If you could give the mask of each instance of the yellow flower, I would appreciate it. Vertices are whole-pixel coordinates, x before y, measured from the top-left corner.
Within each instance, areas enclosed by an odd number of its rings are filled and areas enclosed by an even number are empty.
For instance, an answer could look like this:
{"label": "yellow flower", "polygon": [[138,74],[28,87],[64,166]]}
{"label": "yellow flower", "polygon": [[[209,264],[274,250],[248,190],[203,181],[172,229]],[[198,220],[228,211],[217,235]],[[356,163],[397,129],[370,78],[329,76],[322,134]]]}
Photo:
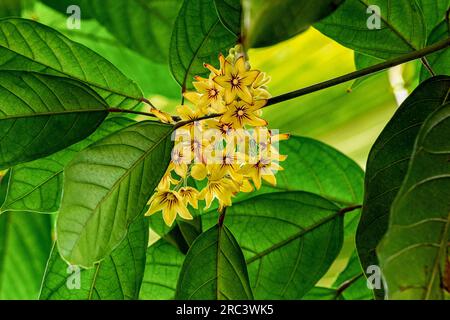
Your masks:
{"label": "yellow flower", "polygon": [[193,208],[198,209],[198,199],[199,191],[192,187],[184,187],[179,190],[180,197],[181,196],[183,200],[183,201],[186,206],[190,204]]}
{"label": "yellow flower", "polygon": [[145,216],[149,216],[157,212],[162,211],[164,222],[169,226],[171,226],[176,218],[177,214],[184,219],[191,220],[193,218],[183,201],[182,197],[180,196],[178,192],[169,190],[159,190],[153,195],[148,204],[150,204],[150,207]]}
{"label": "yellow flower", "polygon": [[260,189],[263,180],[264,180],[275,187],[276,183],[275,173],[284,169],[269,158],[262,158],[254,164],[248,164],[244,165],[241,171],[244,175],[250,177],[258,190]]}
{"label": "yellow flower", "polygon": [[170,163],[168,168],[165,174],[161,180],[157,188],[159,190],[163,190],[170,189],[171,184],[172,185],[175,185],[179,183],[179,181],[173,178],[171,174],[171,173],[174,168],[174,167],[173,163]]}
{"label": "yellow flower", "polygon": [[203,109],[201,110],[205,113],[221,113],[225,112],[226,108],[223,101],[222,94],[222,88],[216,83],[211,79],[204,79],[200,77],[196,77],[197,82],[192,83],[194,86],[201,95],[198,103]]}
{"label": "yellow flower", "polygon": [[235,193],[239,192],[240,186],[238,185],[232,180],[228,178],[220,177],[220,175],[212,175],[208,177],[208,182],[206,187],[201,191],[199,195],[199,199],[206,201],[206,205],[205,209],[209,209],[214,199],[218,199],[220,210],[227,206],[231,206],[232,202],[231,198],[233,197]]}
{"label": "yellow flower", "polygon": [[154,116],[158,118],[161,122],[170,124],[175,123],[175,122],[171,116],[171,115],[155,108],[152,108],[150,111]]}
{"label": "yellow flower", "polygon": [[178,143],[180,144],[175,145],[173,149],[172,148],[171,159],[171,164],[173,169],[176,173],[176,174],[182,178],[186,178],[188,170],[188,164],[190,164],[192,160],[192,153],[190,150],[183,146],[183,143]]}
{"label": "yellow flower", "polygon": [[217,69],[211,65],[206,63],[205,62],[204,67],[210,70],[212,74],[217,76],[219,75],[223,75],[224,73],[224,67],[226,59],[225,58],[222,54],[219,54],[220,69]]}
{"label": "yellow flower", "polygon": [[234,129],[238,129],[242,128],[246,125],[255,126],[255,127],[267,125],[267,121],[263,120],[258,115],[258,111],[268,102],[265,100],[261,100],[259,101],[255,101],[254,104],[249,104],[243,101],[237,101],[228,106],[228,110],[223,114],[220,120],[223,123],[231,123]]}
{"label": "yellow flower", "polygon": [[224,88],[224,92],[225,100],[226,104],[230,104],[238,97],[250,104],[253,102],[253,98],[251,92],[249,88],[257,78],[260,72],[256,70],[247,71],[245,66],[245,62],[244,57],[240,57],[233,65],[227,61],[225,61],[224,66],[223,75],[214,76],[213,80],[222,87]]}

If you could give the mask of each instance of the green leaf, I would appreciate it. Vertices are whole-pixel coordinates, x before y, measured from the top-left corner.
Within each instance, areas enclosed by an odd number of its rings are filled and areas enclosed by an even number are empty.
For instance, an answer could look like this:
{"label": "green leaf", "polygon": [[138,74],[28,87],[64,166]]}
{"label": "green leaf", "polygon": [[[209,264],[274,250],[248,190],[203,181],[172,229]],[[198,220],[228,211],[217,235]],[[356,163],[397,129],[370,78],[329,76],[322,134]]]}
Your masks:
{"label": "green leaf", "polygon": [[2,0],[0,3],[0,18],[4,17],[15,16],[20,16],[22,7],[21,2],[23,0]]}
{"label": "green leaf", "polygon": [[[424,47],[426,40],[426,28],[421,9],[415,1],[401,0],[396,1],[388,0],[347,0],[334,14],[323,20],[314,26],[320,31],[332,39],[349,48],[381,59],[388,59],[420,49]],[[368,28],[367,23],[372,14],[366,12],[371,5],[377,5],[381,10],[380,14],[381,20],[381,29],[376,29],[372,30]]]}
{"label": "green leaf", "polygon": [[0,169],[5,169],[12,166],[47,156],[63,149],[89,136],[108,115],[107,106],[103,100],[93,90],[79,82],[70,79],[25,72],[0,71],[0,148],[2,152],[0,159]]}
{"label": "green leaf", "polygon": [[423,12],[424,19],[427,26],[428,33],[430,33],[441,21],[445,20],[446,11],[450,9],[450,0],[417,0],[417,1]]}
{"label": "green leaf", "polygon": [[241,35],[241,31],[242,13],[241,0],[214,0],[218,15],[222,24],[238,37],[242,36]]}
{"label": "green leaf", "polygon": [[51,217],[47,215],[30,214],[19,212],[13,213],[5,213],[0,215],[0,300],[8,300],[37,299],[39,294],[39,290],[47,259],[50,253],[52,244],[51,231]]}
{"label": "green leaf", "polygon": [[185,0],[183,5],[176,20],[171,42],[169,59],[172,73],[179,84],[184,88],[192,88],[192,82],[194,75],[207,76],[210,72],[202,66],[204,63],[217,64],[219,52],[221,52],[226,55],[228,49],[234,46],[237,41],[237,37],[226,28],[220,21],[213,1],[209,0]]}
{"label": "green leaf", "polygon": [[[235,204],[227,209],[226,218],[226,223],[238,240],[244,252],[250,277],[251,284],[255,299],[299,299],[312,289],[327,271],[337,256],[342,246],[343,236],[343,211],[331,201],[314,194],[305,192],[287,192],[261,195],[257,197]],[[218,218],[210,214],[202,217],[205,226],[210,225]]]}
{"label": "green leaf", "polygon": [[40,296],[40,300],[120,300],[137,299],[138,297],[144,272],[146,257],[146,252],[148,241],[148,224],[143,217],[139,217],[130,225],[130,229],[125,239],[110,255],[90,269],[78,269],[74,267],[70,267],[60,256],[55,245],[54,247],[46,269]]}
{"label": "green leaf", "polygon": [[169,50],[170,38],[176,17],[183,0],[167,0],[163,1],[151,0],[63,0],[64,5],[61,9],[61,4],[55,4],[53,0],[46,0],[45,3],[65,13],[67,6],[74,4],[79,5],[81,10],[82,16],[85,12],[90,17],[95,18],[104,26],[121,42],[129,48],[154,61],[161,63],[167,63]]}
{"label": "green leaf", "polygon": [[401,106],[379,136],[372,149],[369,156],[365,180],[365,199],[360,223],[358,227],[356,241],[359,256],[365,270],[369,265],[378,265],[375,249],[387,230],[391,205],[398,192],[405,178],[416,138],[423,123],[428,116],[442,105],[449,96],[450,84],[450,77],[439,76],[431,79],[421,84],[408,98]]}
{"label": "green leaf", "polygon": [[155,122],[145,121],[126,128],[97,142],[81,152],[69,163],[64,172],[64,192],[62,203],[57,222],[58,246],[60,253],[69,263],[89,267],[105,258],[124,238],[131,222],[141,213],[154,190],[165,172],[170,160],[171,151],[173,144],[171,140],[172,126],[159,124]]}
{"label": "green leaf", "polygon": [[72,41],[57,31],[34,21],[16,18],[0,19],[0,70],[34,71],[54,75],[68,77],[83,82],[95,90],[112,107],[131,108],[139,104],[142,98],[142,94],[139,88],[134,82],[123,75],[116,67],[93,51],[84,46]]}
{"label": "green leaf", "polygon": [[345,0],[294,0],[276,1],[254,0],[248,0],[248,4],[251,14],[251,20],[248,33],[250,47],[262,47],[269,46],[288,39],[307,30],[310,26],[334,12]]}
{"label": "green leaf", "polygon": [[189,251],[183,264],[179,278],[175,298],[178,300],[248,300],[253,299],[253,297],[248,278],[247,269],[242,251],[230,230],[225,226],[216,225],[211,228],[198,237]]}
{"label": "green leaf", "polygon": [[339,300],[343,298],[339,295],[338,297],[338,293],[334,288],[317,287],[312,288],[307,294],[302,297],[302,300]]}
{"label": "green leaf", "polygon": [[6,199],[0,202],[0,212],[11,211],[24,211],[29,212],[52,213],[57,212],[60,206],[63,184],[63,172],[64,168],[74,157],[79,152],[96,141],[135,122],[131,119],[119,117],[114,117],[106,120],[90,137],[51,156],[15,166],[9,170],[10,177],[1,182],[1,186],[7,190]]}
{"label": "green leaf", "polygon": [[340,295],[347,300],[372,300],[374,297],[373,291],[367,287],[367,281],[358,256],[356,251],[354,251],[345,269],[339,275],[337,279],[333,285],[337,290]]}
{"label": "green leaf", "polygon": [[432,300],[450,298],[444,287],[444,279],[448,279],[447,269],[450,235],[450,162],[450,104],[448,103],[432,113],[422,125],[414,147],[414,150],[405,180],[392,206],[388,230],[377,250],[381,267],[387,286],[387,291],[389,299],[423,299]]}
{"label": "green leaf", "polygon": [[171,300],[175,298],[176,287],[178,279],[185,256],[173,246],[167,242],[161,239],[152,245],[147,249],[147,259],[144,276],[140,293],[139,298],[145,300]]}
{"label": "green leaf", "polygon": [[[440,51],[434,53],[426,57],[431,67],[436,74],[441,75],[450,75],[450,71],[449,67],[450,63],[450,49],[447,48]],[[449,27],[446,21],[443,21],[432,31],[428,38],[428,45],[431,45],[441,40],[443,40],[449,37]],[[431,77],[430,72],[422,64],[420,76],[421,82]]]}

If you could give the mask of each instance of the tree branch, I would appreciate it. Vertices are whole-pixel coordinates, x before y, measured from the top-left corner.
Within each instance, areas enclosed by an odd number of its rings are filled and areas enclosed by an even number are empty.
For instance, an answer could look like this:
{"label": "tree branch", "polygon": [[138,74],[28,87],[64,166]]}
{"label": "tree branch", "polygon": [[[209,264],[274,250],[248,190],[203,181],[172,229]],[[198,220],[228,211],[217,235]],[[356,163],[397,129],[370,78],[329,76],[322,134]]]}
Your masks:
{"label": "tree branch", "polygon": [[296,98],[318,91],[325,89],[350,81],[399,65],[411,61],[422,58],[432,53],[446,48],[450,46],[450,36],[449,38],[429,46],[422,49],[382,63],[341,76],[321,83],[285,94],[269,99],[267,104],[265,107],[289,100]]}

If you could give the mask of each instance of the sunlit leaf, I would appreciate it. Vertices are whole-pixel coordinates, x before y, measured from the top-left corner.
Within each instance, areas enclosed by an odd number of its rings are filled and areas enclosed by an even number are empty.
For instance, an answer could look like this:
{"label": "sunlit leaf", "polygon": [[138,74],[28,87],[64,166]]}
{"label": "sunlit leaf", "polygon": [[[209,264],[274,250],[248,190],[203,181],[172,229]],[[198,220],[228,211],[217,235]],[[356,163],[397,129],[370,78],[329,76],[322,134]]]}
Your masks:
{"label": "sunlit leaf", "polygon": [[97,142],[81,152],[69,163],[64,172],[64,191],[61,208],[58,216],[57,225],[58,245],[61,255],[70,263],[89,267],[105,258],[124,238],[131,222],[141,213],[158,183],[165,172],[170,160],[170,155],[173,144],[171,138],[172,126],[146,121],[124,129]]}
{"label": "sunlit leaf", "polygon": [[52,213],[56,212],[60,206],[63,184],[63,172],[64,168],[73,158],[77,153],[96,141],[135,122],[127,118],[114,117],[107,120],[90,136],[86,139],[59,152],[50,156],[30,162],[18,165],[9,170],[9,176],[5,179],[1,181],[1,186],[7,190],[6,199],[0,203],[4,203],[0,206],[0,212],[11,211],[24,211],[29,212]]}
{"label": "sunlit leaf", "polygon": [[125,76],[115,67],[111,63],[83,45],[77,44],[55,30],[34,21],[16,18],[0,19],[0,70],[34,71],[49,74],[68,77],[83,82],[91,87],[101,95],[111,107],[119,107],[130,108],[139,104],[142,97],[142,93],[136,84]]}
{"label": "sunlit leaf", "polygon": [[144,218],[140,217],[130,225],[130,229],[125,239],[110,255],[90,269],[81,269],[73,266],[69,266],[59,255],[56,246],[53,248],[51,256],[48,262],[42,286],[40,297],[41,300],[120,300],[137,299],[143,277],[146,257],[146,250],[148,242],[148,223],[146,223]]}
{"label": "sunlit leaf", "polygon": [[108,114],[106,103],[90,88],[70,79],[25,72],[0,71],[0,147],[2,151],[0,158],[0,169],[5,169],[14,165],[44,157],[61,150],[89,136],[102,122]]}

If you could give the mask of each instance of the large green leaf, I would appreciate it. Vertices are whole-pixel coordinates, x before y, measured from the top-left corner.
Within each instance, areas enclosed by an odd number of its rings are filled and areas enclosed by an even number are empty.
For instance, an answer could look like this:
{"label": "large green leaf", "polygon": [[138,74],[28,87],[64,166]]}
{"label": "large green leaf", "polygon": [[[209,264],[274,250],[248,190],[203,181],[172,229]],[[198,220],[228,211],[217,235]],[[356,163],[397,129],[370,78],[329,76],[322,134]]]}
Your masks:
{"label": "large green leaf", "polygon": [[63,0],[63,6],[60,0],[56,4],[54,0],[45,0],[44,3],[65,13],[67,6],[75,4],[79,6],[83,15],[85,12],[89,17],[94,18],[107,28],[111,33],[125,45],[146,57],[154,61],[162,63],[166,63],[168,58],[170,39],[176,17],[183,0],[167,0],[163,1],[157,0]]}
{"label": "large green leaf", "polygon": [[[331,201],[314,194],[305,192],[287,192],[283,193],[266,194],[235,204],[227,209],[226,223],[238,240],[244,252],[248,267],[253,292],[256,299],[300,299],[322,278],[337,256],[342,246],[343,234],[343,211]],[[202,216],[205,226],[213,224],[217,219],[213,214]]]}
{"label": "large green leaf", "polygon": [[210,0],[185,0],[183,5],[176,20],[170,47],[170,65],[172,73],[179,84],[184,88],[192,88],[193,77],[197,75],[202,76],[207,76],[208,70],[204,68],[203,63],[217,64],[219,52],[226,54],[229,48],[233,47],[236,43],[237,37],[222,24],[216,11],[214,1]]}
{"label": "large green leaf", "polygon": [[0,149],[2,150],[0,158],[0,169],[5,169],[12,166],[47,156],[65,148],[89,136],[100,124],[108,114],[106,103],[93,90],[79,82],[69,79],[26,72],[6,71],[0,71]]}
{"label": "large green leaf", "polygon": [[0,215],[0,300],[19,299],[38,299],[40,285],[52,244],[51,233],[51,217],[47,215],[30,214],[18,212],[6,213]]}
{"label": "large green leaf", "polygon": [[0,70],[33,71],[72,78],[83,82],[91,87],[101,95],[111,107],[131,108],[139,104],[142,97],[142,93],[136,84],[125,76],[108,61],[86,47],[74,42],[55,30],[34,21],[16,18],[0,19]]}
{"label": "large green leaf", "polygon": [[424,19],[427,26],[428,33],[430,33],[436,26],[438,24],[445,19],[446,12],[450,9],[450,0],[417,0],[417,1],[421,8],[423,12]]}
{"label": "large green leaf", "polygon": [[211,228],[198,237],[190,249],[183,264],[179,278],[175,298],[182,300],[246,300],[253,299],[253,297],[248,278],[247,269],[242,251],[230,230],[225,226],[216,225]]}
{"label": "large green leaf", "polygon": [[[427,56],[427,59],[431,67],[436,74],[441,75],[450,75],[450,67],[449,69],[450,61],[450,48],[446,48],[446,49],[439,51]],[[442,21],[431,33],[428,38],[428,45],[431,45],[441,40],[443,40],[449,37],[449,26],[446,21]],[[430,77],[430,72],[423,65],[421,69],[420,77],[422,81]]]}
{"label": "large green leaf", "polygon": [[444,281],[448,281],[448,253],[450,238],[450,138],[450,104],[448,103],[436,111],[425,121],[420,130],[405,180],[392,206],[388,230],[377,250],[383,274],[386,280],[388,297],[392,299],[449,299],[450,297],[444,288]]}
{"label": "large green leaf", "polygon": [[139,298],[145,300],[165,300],[174,299],[178,277],[185,257],[182,253],[173,246],[164,240],[162,239],[150,246],[147,250],[147,259],[144,276],[140,293]]}
{"label": "large green leaf", "polygon": [[130,225],[130,229],[126,237],[122,242],[110,255],[90,269],[78,269],[74,267],[70,267],[60,256],[55,245],[49,259],[41,289],[40,299],[45,300],[120,300],[137,299],[143,277],[145,265],[147,244],[148,244],[148,224],[143,217],[139,217]]}
{"label": "large green leaf", "polygon": [[131,222],[141,213],[154,190],[165,172],[169,162],[172,146],[171,136],[172,126],[159,124],[155,122],[145,121],[124,129],[97,142],[81,152],[74,158],[66,168],[64,174],[64,192],[62,203],[57,222],[58,247],[61,254],[69,263],[89,267],[105,258],[123,239]]}
{"label": "large green leaf", "polygon": [[2,0],[0,3],[0,18],[12,16],[20,16],[22,7],[21,2],[23,0]]}
{"label": "large green leaf", "polygon": [[108,119],[98,128],[96,132],[84,140],[57,153],[47,157],[30,162],[18,165],[9,170],[9,176],[5,180],[1,182],[2,187],[6,188],[6,198],[0,201],[0,212],[11,211],[24,211],[29,212],[52,213],[56,212],[60,206],[63,184],[63,172],[64,168],[73,158],[77,153],[96,141],[135,122],[131,119],[119,117],[113,117]]}
{"label": "large green leaf", "polygon": [[442,105],[449,96],[450,84],[450,77],[435,77],[421,84],[401,106],[387,125],[373,146],[368,159],[365,181],[365,199],[360,223],[358,227],[356,241],[358,252],[364,269],[371,265],[378,265],[375,249],[387,230],[391,205],[401,186],[406,174],[416,138],[422,124],[428,116]]}
{"label": "large green leaf", "polygon": [[289,0],[277,1],[255,0],[245,0],[250,8],[251,16],[249,30],[247,31],[249,44],[253,47],[262,47],[269,46],[288,39],[306,30],[313,24],[329,15],[337,9],[345,0]]}
{"label": "large green leaf", "polygon": [[241,36],[242,12],[241,0],[214,0],[221,23],[237,36],[239,37]]}
{"label": "large green leaf", "polygon": [[[418,5],[416,1],[404,0],[346,0],[342,6],[332,15],[315,25],[318,30],[345,46],[354,50],[382,59],[387,59],[413,51],[420,49],[425,45],[426,39],[426,28],[421,9]],[[367,21],[370,16],[367,12],[370,5],[377,5],[380,9],[381,29],[372,30],[368,28]]]}

